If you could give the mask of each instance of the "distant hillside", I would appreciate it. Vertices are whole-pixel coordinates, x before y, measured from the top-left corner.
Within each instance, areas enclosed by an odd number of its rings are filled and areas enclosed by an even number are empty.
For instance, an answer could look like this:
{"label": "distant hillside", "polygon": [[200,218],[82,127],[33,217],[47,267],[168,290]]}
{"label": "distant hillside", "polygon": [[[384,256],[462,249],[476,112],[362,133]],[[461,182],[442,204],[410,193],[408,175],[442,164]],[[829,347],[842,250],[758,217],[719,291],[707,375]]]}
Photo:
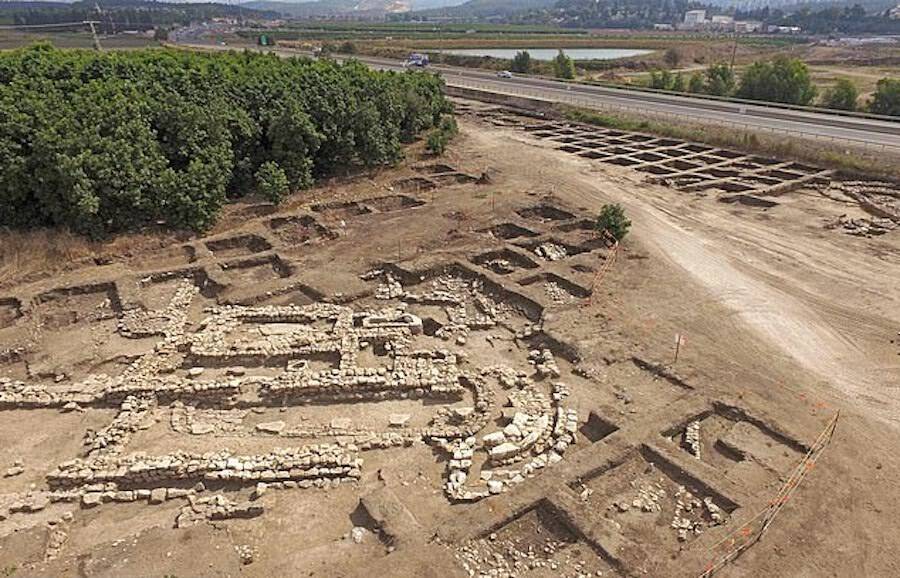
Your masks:
{"label": "distant hillside", "polygon": [[481,18],[504,17],[517,13],[550,8],[555,5],[556,0],[470,0],[459,5],[426,10],[418,10],[413,13],[414,16],[431,17],[442,17],[462,19],[473,18]]}
{"label": "distant hillside", "polygon": [[[151,29],[157,26],[186,25],[194,21],[223,17],[263,19],[277,17],[276,13],[253,10],[233,5],[214,3],[177,3],[142,0],[103,0],[98,3],[94,0],[87,0],[70,3],[36,2],[0,2],[0,22],[5,24],[28,25],[67,23],[88,20],[101,21],[100,27],[103,32],[113,32],[125,29]],[[102,9],[98,13],[98,4]]]}
{"label": "distant hillside", "polygon": [[296,18],[318,18],[334,16],[390,14],[403,13],[413,10],[433,9],[462,4],[465,0],[298,0],[294,1],[286,0],[252,0],[240,5],[253,9],[273,11]]}

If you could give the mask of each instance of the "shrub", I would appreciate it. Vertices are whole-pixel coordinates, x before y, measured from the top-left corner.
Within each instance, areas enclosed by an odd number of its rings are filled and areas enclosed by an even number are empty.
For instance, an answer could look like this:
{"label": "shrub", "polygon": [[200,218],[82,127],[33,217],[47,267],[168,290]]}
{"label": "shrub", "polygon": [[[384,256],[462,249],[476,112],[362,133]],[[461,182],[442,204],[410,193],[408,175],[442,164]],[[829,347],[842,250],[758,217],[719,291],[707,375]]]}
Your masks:
{"label": "shrub", "polygon": [[442,155],[445,151],[447,146],[452,139],[458,132],[458,126],[454,118],[449,116],[442,119],[438,127],[429,134],[426,144],[427,150],[433,154],[438,155]]}
{"label": "shrub", "polygon": [[280,203],[289,192],[289,183],[288,178],[284,170],[276,163],[272,161],[267,161],[261,165],[256,174],[257,191],[266,199],[271,202],[276,204]]}
{"label": "shrub", "polygon": [[896,116],[900,116],[900,79],[888,78],[884,78],[879,80],[876,86],[876,90],[869,105],[870,111],[877,114]]}
{"label": "shrub", "polygon": [[557,78],[568,79],[574,79],[576,71],[574,61],[560,49],[553,63],[554,70],[554,74]]}
{"label": "shrub", "polygon": [[516,54],[511,63],[511,71],[513,72],[526,74],[531,71],[532,64],[529,52],[525,51],[518,51]]}
{"label": "shrub", "polygon": [[596,227],[599,232],[607,232],[614,238],[619,241],[623,240],[630,228],[631,222],[627,218],[623,209],[619,204],[605,204],[602,208],[600,213],[596,221]]}
{"label": "shrub", "polygon": [[734,92],[735,84],[735,78],[733,70],[730,66],[724,63],[717,63],[708,67],[705,72],[705,81],[704,90],[709,94],[717,96],[729,96]]}
{"label": "shrub", "polygon": [[827,108],[851,111],[856,110],[858,97],[858,91],[853,82],[844,78],[840,78],[835,85],[827,90],[823,96],[822,105]]}
{"label": "shrub", "polygon": [[740,87],[736,95],[742,98],[798,105],[809,105],[816,96],[816,90],[812,83],[808,69],[804,63],[797,59],[790,59],[782,55],[768,62],[764,61],[756,62],[746,69],[741,78]]}

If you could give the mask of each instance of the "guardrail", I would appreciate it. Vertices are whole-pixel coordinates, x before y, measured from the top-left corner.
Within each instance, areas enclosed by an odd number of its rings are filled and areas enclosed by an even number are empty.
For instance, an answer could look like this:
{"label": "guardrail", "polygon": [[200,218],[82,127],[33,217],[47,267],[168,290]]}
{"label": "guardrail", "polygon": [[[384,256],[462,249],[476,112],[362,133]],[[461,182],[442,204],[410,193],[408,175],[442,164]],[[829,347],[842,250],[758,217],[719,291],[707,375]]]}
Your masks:
{"label": "guardrail", "polygon": [[875,143],[865,139],[839,136],[833,136],[793,129],[772,127],[684,112],[673,113],[642,106],[604,103],[589,95],[568,92],[561,89],[554,89],[552,96],[548,94],[548,89],[511,85],[492,83],[461,76],[444,75],[445,82],[450,86],[490,93],[530,99],[547,103],[561,103],[601,111],[625,111],[644,116],[655,117],[677,122],[689,121],[707,125],[714,124],[750,132],[778,134],[815,140],[836,145],[850,143],[871,150],[900,152],[900,146],[886,143]]}

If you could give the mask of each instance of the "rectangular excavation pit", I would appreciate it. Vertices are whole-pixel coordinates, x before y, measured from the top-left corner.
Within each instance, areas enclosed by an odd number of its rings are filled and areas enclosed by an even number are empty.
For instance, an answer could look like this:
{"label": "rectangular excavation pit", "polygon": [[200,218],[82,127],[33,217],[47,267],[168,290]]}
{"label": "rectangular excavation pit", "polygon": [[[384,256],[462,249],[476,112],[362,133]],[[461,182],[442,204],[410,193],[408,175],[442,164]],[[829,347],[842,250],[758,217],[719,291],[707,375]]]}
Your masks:
{"label": "rectangular excavation pit", "polygon": [[408,177],[408,178],[396,180],[391,183],[393,188],[401,192],[416,192],[427,191],[436,188],[437,184],[432,180],[421,177]]}
{"label": "rectangular excavation pit", "polygon": [[520,216],[526,219],[535,220],[542,222],[555,221],[562,221],[574,219],[575,215],[569,212],[551,205],[545,204],[541,204],[517,210],[516,213]]}
{"label": "rectangular excavation pit", "polygon": [[516,245],[525,249],[532,253],[544,261],[559,261],[576,255],[585,251],[577,246],[568,244],[560,240],[554,238],[550,238],[539,241],[518,242]]}
{"label": "rectangular excavation pit", "polygon": [[676,158],[684,156],[691,152],[683,148],[669,148],[655,151],[656,153],[672,158]]}
{"label": "rectangular excavation pit", "polygon": [[619,146],[613,146],[606,149],[606,153],[607,152],[614,155],[628,155],[637,151],[631,148],[626,148]]}
{"label": "rectangular excavation pit", "polygon": [[267,224],[279,240],[289,245],[300,245],[319,238],[334,239],[337,235],[319,223],[311,215],[295,215],[284,217],[276,217],[269,220]]}
{"label": "rectangular excavation pit", "polygon": [[[153,298],[148,296],[148,292],[153,292],[156,285],[173,284],[180,280],[191,280],[200,290],[200,294],[206,298],[213,299],[224,288],[211,279],[202,267],[190,267],[188,268],[178,269],[153,273],[140,281],[139,285],[144,302],[147,306],[147,300]],[[151,309],[162,308],[168,305],[171,295],[166,294],[158,307],[147,307]]]}
{"label": "rectangular excavation pit", "polygon": [[784,161],[776,159],[766,157],[756,156],[752,156],[748,158],[748,161],[758,164],[762,166],[768,166],[780,164]]}
{"label": "rectangular excavation pit", "polygon": [[714,189],[728,193],[738,193],[755,190],[755,188],[748,184],[736,181],[727,181],[725,182],[720,182],[700,190],[704,190]]}
{"label": "rectangular excavation pit", "polygon": [[579,156],[590,159],[602,159],[608,157],[610,154],[594,150],[588,150],[580,153],[579,152]]}
{"label": "rectangular excavation pit", "polygon": [[646,142],[656,140],[656,137],[650,135],[636,134],[630,134],[626,139],[626,140],[639,143],[642,142]]}
{"label": "rectangular excavation pit", "polygon": [[526,237],[534,237],[538,236],[538,233],[525,228],[513,223],[500,223],[487,229],[483,229],[479,232],[488,232],[496,238],[505,240]]}
{"label": "rectangular excavation pit", "polygon": [[376,210],[383,213],[391,212],[419,207],[425,205],[425,202],[410,196],[404,195],[390,195],[386,196],[362,200],[362,202]]}
{"label": "rectangular excavation pit", "polygon": [[451,172],[453,173],[434,174],[429,177],[440,185],[449,186],[456,184],[464,184],[474,182],[479,179],[475,177],[461,172]]}
{"label": "rectangular excavation pit", "polygon": [[545,139],[549,138],[559,136],[558,132],[552,131],[538,131],[531,134],[536,137]]}
{"label": "rectangular excavation pit", "polygon": [[702,534],[718,526],[724,532],[728,529],[727,521],[739,505],[704,482],[683,470],[647,445],[642,445],[622,459],[608,464],[569,484],[572,489],[583,496],[585,511],[591,511],[612,521],[626,539],[635,544],[653,544],[655,551],[676,557],[684,545]]}
{"label": "rectangular excavation pit", "polygon": [[584,299],[590,296],[590,290],[558,275],[548,272],[522,279],[519,284],[525,286],[532,286],[540,283],[548,296],[554,303],[570,303],[580,299]]}
{"label": "rectangular excavation pit", "polygon": [[493,527],[475,539],[465,542],[456,548],[455,556],[463,569],[471,575],[490,576],[514,576],[524,578],[554,578],[569,576],[567,571],[577,567],[578,571],[573,575],[616,577],[622,576],[618,562],[607,553],[587,539],[567,518],[567,514],[559,510],[548,500],[540,500]]}
{"label": "rectangular excavation pit", "polygon": [[771,186],[777,185],[785,182],[776,178],[760,176],[761,175],[743,175],[739,178],[741,182],[748,184]]}
{"label": "rectangular excavation pit", "polygon": [[521,254],[506,248],[498,250],[490,251],[475,256],[471,258],[472,262],[485,268],[490,270],[499,275],[507,275],[521,269],[535,269],[539,267],[535,262]]}
{"label": "rectangular excavation pit", "polygon": [[703,170],[703,174],[709,175],[718,178],[724,178],[737,177],[741,174],[740,171],[726,168],[708,168]]}
{"label": "rectangular excavation pit", "polygon": [[655,162],[663,160],[666,158],[665,156],[653,153],[643,152],[632,155],[633,158],[636,158],[646,162]]}
{"label": "rectangular excavation pit", "polygon": [[712,156],[720,157],[724,159],[734,159],[746,156],[745,153],[730,150],[726,149],[717,149],[707,153]]}
{"label": "rectangular excavation pit", "polygon": [[714,147],[704,145],[691,143],[681,148],[684,150],[693,153],[697,153],[711,151]]}
{"label": "rectangular excavation pit", "polygon": [[603,161],[612,164],[622,166],[630,166],[640,164],[640,161],[634,159],[626,156],[619,156],[606,159]]}
{"label": "rectangular excavation pit", "polygon": [[15,323],[22,315],[21,308],[21,304],[19,300],[15,298],[0,298],[0,329],[7,328],[15,324]]}
{"label": "rectangular excavation pit", "polygon": [[784,170],[769,170],[760,174],[763,176],[771,177],[782,180],[793,180],[801,178],[804,175]]}
{"label": "rectangular excavation pit", "polygon": [[619,430],[618,426],[602,417],[596,411],[590,411],[588,418],[585,423],[579,430],[582,435],[592,443],[596,443],[604,439],[615,432]]}
{"label": "rectangular excavation pit", "polygon": [[803,444],[777,432],[774,428],[751,416],[741,408],[715,403],[713,408],[665,430],[661,434],[668,442],[691,457],[713,466],[730,479],[738,481],[749,490],[757,490],[770,485],[776,485],[788,477],[791,471],[797,466],[807,449]]}
{"label": "rectangular excavation pit", "polygon": [[251,283],[269,281],[277,279],[290,277],[292,273],[290,266],[279,257],[275,255],[267,255],[265,256],[223,263],[222,267],[232,278],[236,277],[243,281]]}
{"label": "rectangular excavation pit", "polygon": [[737,169],[745,171],[754,171],[759,170],[763,168],[762,166],[756,163],[752,162],[748,160],[738,160],[726,165],[729,168]]}
{"label": "rectangular excavation pit", "polygon": [[559,147],[559,150],[564,152],[571,153],[578,153],[583,151],[584,150],[580,147],[569,145],[564,145],[566,146]]}
{"label": "rectangular excavation pit", "polygon": [[[439,277],[453,277],[467,282],[471,285],[473,281],[481,285],[481,292],[494,301],[508,305],[520,316],[531,322],[536,322],[541,318],[544,309],[542,305],[531,299],[519,293],[513,291],[495,282],[483,274],[460,263],[450,263],[408,273],[409,283],[404,282],[404,286],[415,287],[426,284]],[[508,321],[503,324],[509,325]]]}
{"label": "rectangular excavation pit", "polygon": [[779,203],[751,195],[743,194],[735,194],[737,195],[723,196],[718,198],[718,201],[727,204],[739,204],[752,207],[756,207],[766,209],[778,206]]}
{"label": "rectangular excavation pit", "polygon": [[679,171],[685,171],[697,169],[701,166],[700,164],[677,159],[664,163],[665,166],[668,166]]}
{"label": "rectangular excavation pit", "polygon": [[432,164],[418,165],[411,168],[417,172],[429,175],[458,172],[457,169],[449,165],[441,163],[430,163]]}
{"label": "rectangular excavation pit", "polygon": [[251,234],[237,236],[209,241],[205,243],[207,248],[218,258],[229,258],[243,256],[270,250],[272,247],[270,243],[260,236]]}
{"label": "rectangular excavation pit", "polygon": [[678,171],[658,165],[651,165],[653,166],[638,167],[636,170],[656,175],[668,175]]}
{"label": "rectangular excavation pit", "polygon": [[101,283],[70,287],[51,290],[37,296],[36,300],[39,316],[44,327],[52,330],[82,323],[91,323],[115,318],[122,309],[117,289],[114,282]]}
{"label": "rectangular excavation pit", "polygon": [[577,142],[581,140],[580,138],[572,136],[561,136],[550,139],[557,142],[565,144],[569,144]]}
{"label": "rectangular excavation pit", "polygon": [[335,202],[313,205],[311,209],[315,212],[326,214],[337,218],[352,217],[371,213],[371,209],[357,202],[352,201],[344,202]]}
{"label": "rectangular excavation pit", "polygon": [[808,174],[813,174],[817,173],[821,171],[821,169],[811,166],[799,163],[792,163],[784,167],[784,170],[786,170]]}
{"label": "rectangular excavation pit", "polygon": [[[704,155],[701,156],[693,157],[690,162],[698,163],[702,165],[715,165],[726,162],[726,159],[714,156]],[[729,162],[729,166],[735,166],[730,163]]]}

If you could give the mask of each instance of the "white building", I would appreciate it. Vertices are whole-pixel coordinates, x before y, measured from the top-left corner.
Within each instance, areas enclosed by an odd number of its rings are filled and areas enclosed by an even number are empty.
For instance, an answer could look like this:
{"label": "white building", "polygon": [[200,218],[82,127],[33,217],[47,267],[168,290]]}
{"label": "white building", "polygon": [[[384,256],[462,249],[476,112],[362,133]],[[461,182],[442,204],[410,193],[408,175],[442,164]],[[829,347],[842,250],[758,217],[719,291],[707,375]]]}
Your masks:
{"label": "white building", "polygon": [[684,16],[684,23],[686,27],[700,27],[706,23],[706,10],[692,10],[686,12]]}

